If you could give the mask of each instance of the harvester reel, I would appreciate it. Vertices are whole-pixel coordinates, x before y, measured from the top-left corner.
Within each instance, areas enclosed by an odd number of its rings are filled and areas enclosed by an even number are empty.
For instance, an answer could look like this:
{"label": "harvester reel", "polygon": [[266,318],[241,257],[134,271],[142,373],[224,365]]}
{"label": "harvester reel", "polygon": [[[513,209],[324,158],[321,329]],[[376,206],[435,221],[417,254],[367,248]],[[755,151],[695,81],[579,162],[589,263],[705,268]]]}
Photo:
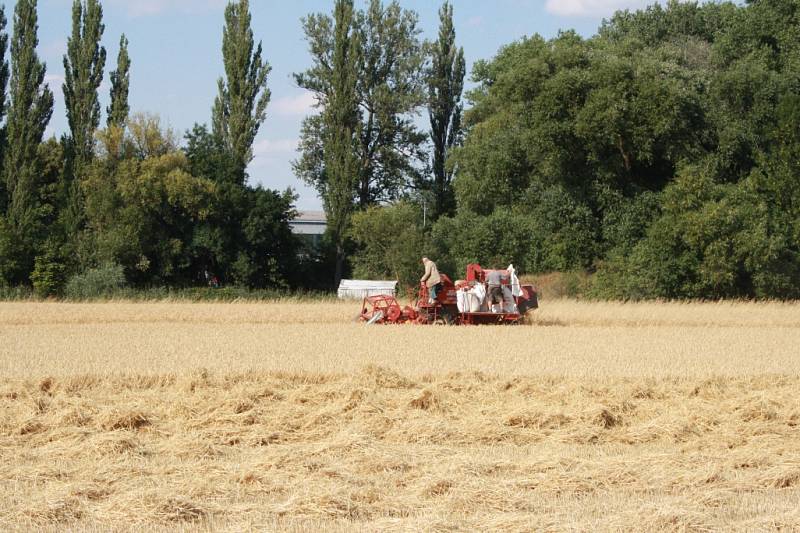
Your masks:
{"label": "harvester reel", "polygon": [[386,313],[386,320],[391,323],[395,323],[398,322],[402,315],[402,310],[399,305],[392,305],[387,308]]}

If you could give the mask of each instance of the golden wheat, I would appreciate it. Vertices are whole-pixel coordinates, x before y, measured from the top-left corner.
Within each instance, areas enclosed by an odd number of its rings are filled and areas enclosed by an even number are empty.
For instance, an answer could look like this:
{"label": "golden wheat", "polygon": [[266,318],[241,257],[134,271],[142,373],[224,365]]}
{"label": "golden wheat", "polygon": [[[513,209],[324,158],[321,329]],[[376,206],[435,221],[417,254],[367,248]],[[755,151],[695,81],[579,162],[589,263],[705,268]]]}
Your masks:
{"label": "golden wheat", "polygon": [[528,326],[488,328],[426,327],[367,327],[352,322],[358,304],[276,302],[267,304],[0,304],[0,528],[6,530],[52,529],[277,530],[623,530],[800,530],[800,305],[772,303],[646,304],[583,303],[566,301],[546,302]]}

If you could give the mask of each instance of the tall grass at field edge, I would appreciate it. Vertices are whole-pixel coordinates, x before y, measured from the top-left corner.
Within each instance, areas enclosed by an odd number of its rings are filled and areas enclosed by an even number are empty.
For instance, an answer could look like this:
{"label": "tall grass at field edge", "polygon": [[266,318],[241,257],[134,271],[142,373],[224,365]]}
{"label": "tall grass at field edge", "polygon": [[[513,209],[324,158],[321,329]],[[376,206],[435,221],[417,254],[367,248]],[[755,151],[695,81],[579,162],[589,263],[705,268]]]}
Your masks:
{"label": "tall grass at field edge", "polygon": [[0,287],[0,302],[31,301],[44,301],[74,303],[109,302],[178,302],[187,303],[218,302],[222,303],[243,302],[269,302],[278,301],[303,302],[328,302],[336,300],[336,295],[331,293],[308,291],[274,290],[253,290],[239,287],[213,288],[172,288],[168,287],[136,288],[121,288],[108,293],[82,297],[74,297],[62,296],[43,299],[36,296],[29,287],[14,287],[6,288]]}

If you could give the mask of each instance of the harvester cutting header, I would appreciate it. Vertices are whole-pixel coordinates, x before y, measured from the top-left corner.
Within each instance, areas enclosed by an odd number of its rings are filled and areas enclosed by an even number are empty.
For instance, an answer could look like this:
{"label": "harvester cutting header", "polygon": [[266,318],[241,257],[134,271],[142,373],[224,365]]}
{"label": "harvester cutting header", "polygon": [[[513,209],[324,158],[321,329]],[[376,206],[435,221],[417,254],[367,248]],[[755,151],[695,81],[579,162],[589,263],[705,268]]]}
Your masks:
{"label": "harvester cutting header", "polygon": [[484,269],[478,264],[468,264],[465,279],[454,282],[446,275],[439,273],[436,264],[424,257],[425,274],[421,280],[414,305],[401,307],[395,296],[386,294],[364,297],[360,319],[369,324],[445,324],[467,325],[515,324],[521,321],[528,312],[538,308],[538,295],[533,285],[521,285],[513,265],[504,270]]}

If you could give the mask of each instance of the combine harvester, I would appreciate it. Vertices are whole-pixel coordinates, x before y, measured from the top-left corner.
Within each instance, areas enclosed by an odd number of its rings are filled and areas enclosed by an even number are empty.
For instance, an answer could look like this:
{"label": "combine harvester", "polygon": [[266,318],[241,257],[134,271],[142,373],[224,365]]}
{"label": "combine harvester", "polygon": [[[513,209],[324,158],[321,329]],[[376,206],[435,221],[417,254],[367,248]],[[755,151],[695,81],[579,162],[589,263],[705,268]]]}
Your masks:
{"label": "combine harvester", "polygon": [[433,303],[430,303],[429,292],[424,283],[420,286],[414,306],[401,307],[395,296],[386,294],[367,296],[363,299],[360,320],[368,324],[481,325],[519,324],[529,311],[538,309],[538,295],[533,285],[520,285],[512,266],[501,272],[505,302],[490,309],[485,300],[487,291],[486,280],[491,270],[484,270],[480,265],[472,264],[467,267],[466,280],[455,283],[446,275],[441,274],[442,287]]}

